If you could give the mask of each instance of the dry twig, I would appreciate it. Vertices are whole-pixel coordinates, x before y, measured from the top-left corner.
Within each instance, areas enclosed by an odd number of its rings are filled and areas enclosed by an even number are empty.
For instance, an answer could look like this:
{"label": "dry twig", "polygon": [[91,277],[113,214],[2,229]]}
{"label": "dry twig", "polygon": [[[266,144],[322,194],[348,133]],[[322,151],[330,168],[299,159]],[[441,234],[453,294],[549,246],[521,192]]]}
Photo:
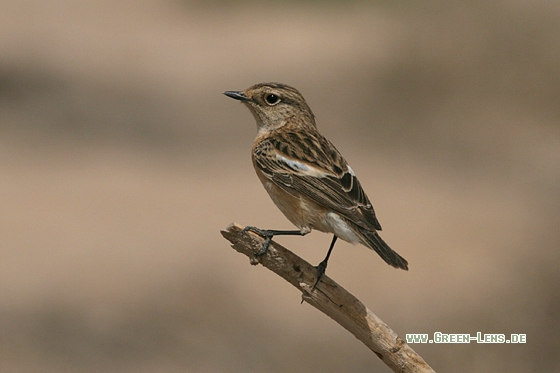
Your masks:
{"label": "dry twig", "polygon": [[386,324],[367,308],[355,297],[325,275],[314,291],[311,290],[315,281],[316,269],[310,264],[273,240],[266,255],[255,257],[254,253],[259,251],[262,247],[264,242],[263,238],[251,232],[242,235],[242,227],[236,224],[232,224],[225,229],[221,231],[222,235],[231,242],[234,249],[248,256],[253,265],[260,263],[283,278],[302,292],[302,299],[330,317],[350,332],[370,349],[388,366],[395,372],[425,373],[434,371],[417,353]]}

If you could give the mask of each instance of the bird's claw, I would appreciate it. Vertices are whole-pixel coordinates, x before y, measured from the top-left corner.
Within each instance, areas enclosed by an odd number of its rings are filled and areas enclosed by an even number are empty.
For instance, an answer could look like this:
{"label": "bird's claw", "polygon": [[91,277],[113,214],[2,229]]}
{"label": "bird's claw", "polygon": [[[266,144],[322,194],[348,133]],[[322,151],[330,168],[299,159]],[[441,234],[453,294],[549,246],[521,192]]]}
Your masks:
{"label": "bird's claw", "polygon": [[273,231],[261,229],[253,226],[246,226],[242,231],[242,237],[245,237],[247,231],[252,231],[265,238],[265,241],[262,248],[259,252],[255,253],[254,255],[258,257],[263,255],[267,253],[271,241],[274,235]]}
{"label": "bird's claw", "polygon": [[320,262],[315,268],[317,269],[317,279],[311,290],[311,291],[315,290],[315,289],[322,278],[326,271],[327,266],[327,262],[325,261]]}

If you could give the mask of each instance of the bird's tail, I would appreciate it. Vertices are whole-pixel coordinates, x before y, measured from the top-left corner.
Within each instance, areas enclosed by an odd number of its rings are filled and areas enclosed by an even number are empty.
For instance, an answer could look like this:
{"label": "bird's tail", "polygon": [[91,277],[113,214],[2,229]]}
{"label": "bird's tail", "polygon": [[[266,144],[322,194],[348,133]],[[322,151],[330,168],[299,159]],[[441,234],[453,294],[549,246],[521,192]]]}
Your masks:
{"label": "bird's tail", "polygon": [[366,245],[371,249],[378,253],[385,262],[390,265],[396,268],[400,268],[404,270],[408,270],[408,262],[396,252],[390,248],[386,242],[380,237],[376,231],[372,231],[361,229],[360,233],[364,240]]}

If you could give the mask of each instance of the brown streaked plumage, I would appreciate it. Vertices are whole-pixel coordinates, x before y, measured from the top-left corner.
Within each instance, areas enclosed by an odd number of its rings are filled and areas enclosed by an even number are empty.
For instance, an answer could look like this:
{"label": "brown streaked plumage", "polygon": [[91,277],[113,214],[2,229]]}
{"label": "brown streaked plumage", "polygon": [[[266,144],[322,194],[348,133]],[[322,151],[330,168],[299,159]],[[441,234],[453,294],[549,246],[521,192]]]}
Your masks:
{"label": "brown streaked plumage", "polygon": [[319,272],[316,285],[326,268],[328,259],[337,237],[349,242],[362,244],[374,250],[389,264],[397,268],[408,269],[407,261],[389,247],[376,232],[382,228],[377,219],[372,205],[362,188],[353,170],[331,142],[321,135],[317,129],[314,115],[299,91],[292,87],[278,83],[261,83],[253,86],[244,91],[227,91],[225,94],[244,103],[256,119],[258,132],[252,151],[253,164],[257,174],[274,203],[294,225],[298,227],[300,231],[269,231],[251,227],[245,229],[256,231],[268,238],[261,254],[265,252],[273,235],[284,234],[298,234],[305,235],[314,229],[335,235],[325,259],[318,267]]}

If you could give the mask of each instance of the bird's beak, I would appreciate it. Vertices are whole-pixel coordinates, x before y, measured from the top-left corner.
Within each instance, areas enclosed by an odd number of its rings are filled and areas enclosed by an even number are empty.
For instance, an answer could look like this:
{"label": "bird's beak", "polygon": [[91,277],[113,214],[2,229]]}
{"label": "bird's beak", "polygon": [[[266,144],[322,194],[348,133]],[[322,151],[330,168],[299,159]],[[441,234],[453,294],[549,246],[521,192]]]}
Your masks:
{"label": "bird's beak", "polygon": [[250,100],[245,94],[243,91],[227,91],[223,93],[227,96],[240,101],[250,101]]}

